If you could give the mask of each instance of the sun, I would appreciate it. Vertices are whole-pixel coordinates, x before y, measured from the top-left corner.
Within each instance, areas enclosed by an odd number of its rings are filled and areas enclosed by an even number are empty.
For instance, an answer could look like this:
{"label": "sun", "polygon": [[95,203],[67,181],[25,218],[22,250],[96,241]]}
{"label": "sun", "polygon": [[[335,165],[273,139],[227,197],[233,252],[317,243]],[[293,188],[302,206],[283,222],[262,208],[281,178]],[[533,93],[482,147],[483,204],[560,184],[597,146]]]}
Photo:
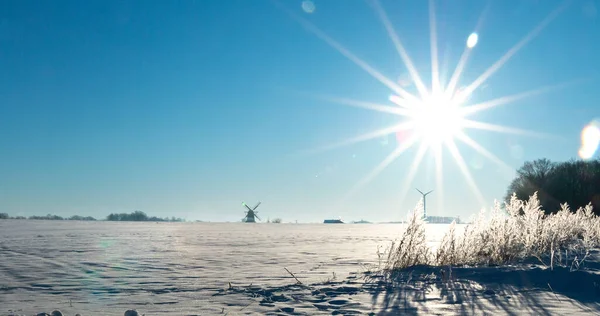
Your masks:
{"label": "sun", "polygon": [[396,82],[387,77],[335,40],[312,23],[281,6],[287,13],[307,30],[333,48],[390,90],[392,94],[389,99],[393,105],[377,103],[346,98],[323,96],[317,97],[326,101],[390,114],[398,116],[400,122],[392,126],[386,127],[307,152],[314,153],[396,134],[398,138],[397,147],[366,175],[356,183],[342,199],[340,205],[373,179],[405,152],[412,148],[418,148],[408,170],[399,199],[402,203],[425,155],[430,151],[435,161],[436,188],[439,205],[443,199],[443,171],[442,156],[445,151],[449,152],[472,192],[483,207],[487,205],[456,143],[463,143],[510,174],[515,170],[468,135],[470,130],[478,130],[540,137],[548,137],[549,135],[501,125],[473,120],[472,115],[531,96],[555,90],[580,81],[576,80],[504,96],[474,104],[469,104],[468,100],[478,88],[482,87],[488,79],[522,48],[533,39],[568,6],[567,2],[553,10],[534,28],[470,83],[459,88],[459,83],[469,57],[478,44],[480,39],[478,34],[490,4],[485,7],[472,33],[466,38],[464,50],[448,82],[441,82],[440,75],[435,10],[435,0],[429,0],[429,14],[431,61],[431,83],[428,87],[421,77],[383,8],[378,0],[370,0],[369,2],[385,28],[392,43],[406,67],[411,79],[408,85],[416,91],[407,91],[406,81]]}
{"label": "sun", "polygon": [[442,93],[436,93],[425,97],[422,101],[416,103],[415,106],[409,109],[407,115],[408,120],[412,126],[412,130],[416,137],[423,143],[430,147],[437,146],[454,139],[462,132],[465,125],[464,113],[461,109],[459,102]]}

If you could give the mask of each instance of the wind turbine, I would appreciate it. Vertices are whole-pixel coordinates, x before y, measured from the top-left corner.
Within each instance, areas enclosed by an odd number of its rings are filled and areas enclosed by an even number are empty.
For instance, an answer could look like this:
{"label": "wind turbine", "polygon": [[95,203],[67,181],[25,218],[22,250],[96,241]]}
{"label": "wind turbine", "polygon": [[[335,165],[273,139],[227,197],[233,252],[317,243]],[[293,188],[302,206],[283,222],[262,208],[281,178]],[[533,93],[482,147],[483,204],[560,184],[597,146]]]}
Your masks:
{"label": "wind turbine", "polygon": [[426,196],[432,192],[434,191],[432,190],[428,191],[430,192],[424,193],[418,189],[416,189],[423,197],[423,204],[424,216],[425,220],[427,218],[426,213]]}

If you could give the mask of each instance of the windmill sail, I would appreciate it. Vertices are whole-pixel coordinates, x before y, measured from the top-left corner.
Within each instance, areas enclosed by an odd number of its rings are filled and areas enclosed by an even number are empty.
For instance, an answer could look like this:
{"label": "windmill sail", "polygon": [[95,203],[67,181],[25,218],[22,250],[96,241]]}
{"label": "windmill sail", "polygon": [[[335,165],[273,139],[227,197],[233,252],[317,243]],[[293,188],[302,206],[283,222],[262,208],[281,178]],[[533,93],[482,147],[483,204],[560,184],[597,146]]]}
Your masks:
{"label": "windmill sail", "polygon": [[258,202],[254,208],[249,207],[246,203],[241,203],[246,207],[247,211],[245,212],[245,216],[242,221],[248,223],[255,223],[256,221],[256,219],[261,220],[259,216],[258,217],[257,212],[256,210],[261,203],[262,202]]}

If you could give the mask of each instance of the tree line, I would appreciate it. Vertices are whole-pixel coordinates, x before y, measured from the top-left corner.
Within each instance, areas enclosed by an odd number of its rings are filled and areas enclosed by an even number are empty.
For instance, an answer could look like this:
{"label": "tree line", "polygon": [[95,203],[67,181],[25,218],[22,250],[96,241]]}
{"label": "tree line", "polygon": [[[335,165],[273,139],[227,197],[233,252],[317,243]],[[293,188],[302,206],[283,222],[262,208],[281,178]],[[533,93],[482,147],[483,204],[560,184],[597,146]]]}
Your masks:
{"label": "tree line", "polygon": [[[131,213],[112,213],[106,217],[105,221],[139,221],[162,222],[185,222],[185,219],[173,217],[169,218],[168,217],[162,218],[157,217],[153,216],[149,216],[143,212],[139,211],[135,211]],[[30,217],[18,216],[12,217],[7,213],[0,213],[0,219],[17,219],[22,220],[26,219],[33,220],[66,220],[89,221],[96,221],[97,219],[93,217],[89,216],[84,216],[76,215],[69,217],[63,217],[56,215],[48,214],[44,216],[28,216]]]}
{"label": "tree line", "polygon": [[185,222],[185,219],[180,218],[172,217],[171,218],[167,217],[162,218],[154,216],[149,216],[145,213],[141,211],[135,211],[131,213],[112,213],[106,217],[106,221],[140,221],[163,222]]}
{"label": "tree line", "polygon": [[510,183],[505,196],[505,201],[509,201],[513,191],[518,199],[526,200],[536,192],[542,207],[546,213],[556,213],[560,208],[560,204],[567,203],[573,211],[592,203],[594,214],[600,215],[600,158],[586,161],[580,160],[572,160],[564,162],[553,162],[547,159],[540,159],[526,162],[517,171],[516,178]]}
{"label": "tree line", "polygon": [[27,217],[23,216],[16,216],[12,217],[7,213],[0,213],[0,219],[15,219],[22,220],[26,219],[35,220],[76,220],[89,221],[93,221],[97,220],[93,217],[89,216],[84,217],[84,216],[75,215],[70,217],[63,217],[56,215],[48,214],[44,216],[31,216]]}

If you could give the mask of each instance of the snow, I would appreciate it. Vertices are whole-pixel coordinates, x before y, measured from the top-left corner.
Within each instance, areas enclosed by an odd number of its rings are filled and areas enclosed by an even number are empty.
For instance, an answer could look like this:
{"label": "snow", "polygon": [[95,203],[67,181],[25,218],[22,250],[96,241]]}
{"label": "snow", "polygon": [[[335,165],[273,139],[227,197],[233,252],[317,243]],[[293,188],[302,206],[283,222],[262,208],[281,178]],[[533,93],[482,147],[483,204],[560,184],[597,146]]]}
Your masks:
{"label": "snow", "polygon": [[[533,263],[512,266],[477,268],[439,268],[420,266],[404,270],[392,284],[378,280],[378,276],[366,274],[370,265],[378,265],[377,247],[386,247],[403,232],[403,224],[352,224],[336,225],[314,224],[170,223],[140,223],[6,220],[0,222],[0,315],[32,315],[57,309],[66,315],[123,315],[126,310],[135,309],[146,315],[281,314],[330,315],[334,313],[392,315],[403,313],[444,314],[492,314],[496,315],[533,314],[583,315],[600,313],[600,282],[598,253],[593,252],[585,271],[570,272],[564,268],[549,269]],[[427,224],[427,242],[432,245],[439,243],[449,225]],[[287,272],[286,268],[298,278],[300,284]]]}

